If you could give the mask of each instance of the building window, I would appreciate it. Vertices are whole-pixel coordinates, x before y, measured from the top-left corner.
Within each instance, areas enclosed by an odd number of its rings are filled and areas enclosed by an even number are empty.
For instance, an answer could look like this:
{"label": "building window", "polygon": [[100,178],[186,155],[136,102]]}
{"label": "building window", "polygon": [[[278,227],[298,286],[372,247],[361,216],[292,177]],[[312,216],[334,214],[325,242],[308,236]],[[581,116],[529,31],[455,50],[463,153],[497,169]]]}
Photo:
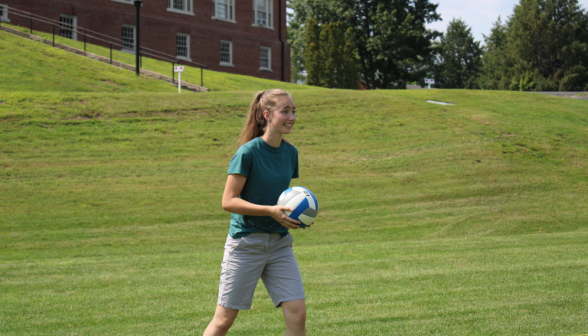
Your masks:
{"label": "building window", "polygon": [[168,11],[173,12],[185,14],[194,15],[193,12],[193,0],[168,0]]}
{"label": "building window", "polygon": [[3,22],[10,22],[10,20],[8,17],[8,8],[6,4],[1,4],[0,2],[0,20]]}
{"label": "building window", "polygon": [[59,17],[60,24],[60,28],[59,32],[60,36],[75,40],[77,40],[77,34],[76,30],[77,24],[77,17],[75,16],[68,15],[64,14],[60,14],[60,19]]}
{"label": "building window", "polygon": [[260,50],[260,70],[267,70],[271,71],[271,48],[267,47],[261,47]]}
{"label": "building window", "polygon": [[176,43],[177,57],[183,59],[190,60],[190,35],[178,33],[176,37]]}
{"label": "building window", "polygon": [[127,25],[123,25],[122,28],[122,44],[124,49],[126,49],[134,51],[135,49],[135,43],[136,33],[135,26]]}
{"label": "building window", "polygon": [[253,25],[256,26],[269,27],[269,28],[273,27],[272,16],[272,0],[253,0]]}
{"label": "building window", "polygon": [[220,53],[220,58],[221,60],[220,65],[230,66],[234,65],[232,63],[232,43],[231,41],[227,41],[221,40]]}
{"label": "building window", "polygon": [[122,3],[133,5],[134,5],[134,4],[133,0],[112,0],[110,1]]}
{"label": "building window", "polygon": [[234,15],[235,17],[234,8],[234,0],[213,0],[213,13],[212,18],[217,19],[225,20],[235,22]]}

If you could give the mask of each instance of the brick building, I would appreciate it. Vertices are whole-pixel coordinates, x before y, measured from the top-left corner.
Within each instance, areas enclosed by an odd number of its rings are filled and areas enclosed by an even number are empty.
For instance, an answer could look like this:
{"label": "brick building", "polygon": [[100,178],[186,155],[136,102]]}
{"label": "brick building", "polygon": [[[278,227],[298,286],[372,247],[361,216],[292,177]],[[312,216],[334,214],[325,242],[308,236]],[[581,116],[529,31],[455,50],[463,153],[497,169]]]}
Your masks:
{"label": "brick building", "polygon": [[[140,39],[141,46],[157,50],[184,59],[204,64],[212,70],[290,82],[290,48],[286,38],[286,0],[144,0],[141,8]],[[131,0],[0,0],[0,4],[91,30],[114,37],[121,38],[129,44],[126,51],[133,52],[136,35],[136,8]],[[9,10],[0,14],[4,22],[29,27],[29,19],[10,14]],[[75,39],[84,39],[75,32],[64,30],[59,34]],[[36,24],[35,29],[51,32],[49,25]]]}

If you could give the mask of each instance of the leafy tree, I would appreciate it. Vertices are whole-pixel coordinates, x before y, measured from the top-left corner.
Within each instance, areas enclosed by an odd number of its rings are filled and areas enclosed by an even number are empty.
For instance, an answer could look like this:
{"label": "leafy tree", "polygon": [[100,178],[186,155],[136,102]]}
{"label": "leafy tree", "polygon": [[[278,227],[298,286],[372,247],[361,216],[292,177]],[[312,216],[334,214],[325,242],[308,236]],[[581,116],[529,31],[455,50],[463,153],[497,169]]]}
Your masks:
{"label": "leafy tree", "polygon": [[479,69],[481,65],[481,58],[482,50],[478,41],[474,41],[470,28],[460,19],[453,19],[449,24],[446,33],[442,35],[439,44],[439,58],[437,66],[439,69],[436,73],[435,83],[439,86],[445,88],[477,88],[476,82]]}
{"label": "leafy tree", "polygon": [[424,24],[440,20],[440,16],[436,12],[437,4],[432,4],[427,0],[335,0],[336,6],[345,23],[354,28],[356,33],[355,42],[357,46],[362,77],[368,84],[383,88],[404,88],[407,82],[418,80],[424,75],[424,71],[420,65],[431,57],[431,41],[440,35],[437,31],[428,31]]}
{"label": "leafy tree", "polygon": [[[340,21],[343,25],[345,37],[350,37],[346,30],[352,27],[353,41],[352,45],[356,47],[356,67],[361,71],[361,78],[371,85],[384,88],[405,87],[407,82],[420,79],[424,74],[422,64],[431,57],[431,43],[440,33],[426,29],[424,24],[440,20],[440,16],[436,13],[437,4],[430,4],[428,0],[289,0],[289,7],[295,11],[290,20],[289,41],[291,41],[292,61],[298,68],[308,71],[306,59],[299,55],[308,55],[305,49],[308,45],[306,41],[307,22],[309,18],[313,18],[319,26]],[[301,43],[300,35],[304,31],[305,43]]]}

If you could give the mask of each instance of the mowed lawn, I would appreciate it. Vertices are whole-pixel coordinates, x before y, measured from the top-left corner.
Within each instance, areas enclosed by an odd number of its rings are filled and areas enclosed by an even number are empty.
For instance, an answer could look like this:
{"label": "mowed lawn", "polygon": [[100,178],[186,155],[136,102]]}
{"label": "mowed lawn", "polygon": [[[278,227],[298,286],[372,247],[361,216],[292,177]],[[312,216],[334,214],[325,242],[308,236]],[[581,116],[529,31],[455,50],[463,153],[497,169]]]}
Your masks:
{"label": "mowed lawn", "polygon": [[60,49],[11,34],[0,30],[0,100],[9,92],[34,91],[51,92],[165,92],[171,93],[177,92],[177,87],[163,81],[144,76],[139,79],[134,72],[126,70],[73,54]]}
{"label": "mowed lawn", "polygon": [[[300,178],[292,183],[309,188],[317,195],[321,208],[315,227],[292,232],[307,294],[309,335],[575,335],[588,334],[588,210],[588,103],[530,93],[445,90],[363,92],[319,89],[292,91],[299,116],[290,139],[300,151]],[[253,91],[188,94],[148,93],[0,93],[0,335],[201,335],[215,310],[224,240],[228,231],[229,217],[219,206],[228,167]],[[242,312],[230,333],[234,335],[278,335],[284,332],[283,318],[259,283],[252,310]],[[455,103],[451,107],[426,103],[427,99]]]}
{"label": "mowed lawn", "polygon": [[[50,91],[73,92],[88,91],[101,92],[129,92],[133,89],[145,91],[174,92],[173,85],[161,81],[156,85],[150,84],[147,79],[139,86],[131,80],[135,78],[134,72],[118,68],[92,60],[83,58],[61,50],[40,43],[27,40],[5,32],[0,32],[0,91]],[[229,91],[262,90],[273,88],[278,84],[281,88],[288,89],[304,90],[312,87],[235,74],[231,74],[199,68],[193,63],[180,62],[186,67],[182,75],[182,80],[206,87],[213,91]],[[142,68],[169,76],[174,75],[177,81],[177,74],[173,75],[173,63],[142,57]],[[106,57],[111,56],[111,49],[93,44],[96,40],[88,38],[85,51]],[[112,53],[113,60],[132,65],[136,63],[135,55],[113,48]],[[67,45],[84,50],[83,36],[79,36],[79,41],[55,35],[55,42]],[[34,34],[50,41],[53,39],[53,35],[33,30]],[[3,25],[29,33],[30,29],[4,23]],[[44,59],[48,54],[52,57],[59,55],[57,61]],[[94,79],[100,79],[104,82],[92,83],[93,87],[86,85]],[[60,72],[66,75],[55,79],[54,74]],[[4,65],[14,65],[20,63],[18,67],[12,66],[1,67]],[[77,74],[82,74],[82,78],[74,78]],[[117,76],[107,76],[114,71]],[[19,77],[18,81],[10,80]],[[97,74],[96,68],[101,69]],[[38,69],[39,64],[44,67]],[[260,76],[265,75],[260,71]]]}

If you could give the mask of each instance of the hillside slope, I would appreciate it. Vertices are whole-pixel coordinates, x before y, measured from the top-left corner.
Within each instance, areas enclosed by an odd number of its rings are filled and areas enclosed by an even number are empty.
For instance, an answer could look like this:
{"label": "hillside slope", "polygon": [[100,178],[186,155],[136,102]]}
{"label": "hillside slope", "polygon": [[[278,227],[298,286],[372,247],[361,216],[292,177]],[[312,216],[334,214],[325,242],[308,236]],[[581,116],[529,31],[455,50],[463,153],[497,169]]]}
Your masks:
{"label": "hillside slope", "polygon": [[[298,107],[298,119],[295,131],[289,138],[299,147],[302,159],[300,184],[311,185],[324,203],[321,229],[337,234],[339,225],[345,225],[347,230],[357,231],[356,239],[387,239],[388,235],[408,235],[412,237],[521,234],[585,229],[583,223],[588,223],[588,213],[583,206],[588,195],[586,170],[588,157],[586,102],[517,92],[445,91],[441,90],[356,92],[339,90],[292,91]],[[75,174],[66,181],[85,184],[83,179],[112,173],[126,166],[122,162],[143,162],[145,168],[171,164],[184,165],[185,160],[201,167],[196,177],[189,171],[165,177],[169,184],[185,190],[182,180],[190,177],[190,187],[200,190],[202,209],[210,209],[197,215],[221,220],[225,215],[216,205],[216,195],[223,184],[223,172],[231,155],[253,92],[213,93],[203,95],[147,94],[15,94],[4,96],[0,111],[4,172],[19,172],[3,176],[5,186],[17,193],[23,176],[37,180],[37,160],[43,160],[48,176]],[[100,211],[137,210],[154,206],[148,192],[138,209],[132,197],[124,197],[116,204],[100,207]],[[11,206],[10,211],[14,224],[32,215]],[[103,191],[91,197],[108,198],[110,182],[98,186]],[[117,185],[137,182],[122,175],[111,181]],[[427,99],[454,102],[453,107],[427,103]],[[186,212],[166,212],[164,216],[173,221],[172,213],[191,218]],[[72,160],[85,162],[84,167],[67,167]],[[38,214],[46,218],[41,203],[34,202]],[[152,222],[160,221],[156,211],[150,211]],[[120,160],[122,165],[111,167],[107,162]],[[170,201],[169,206],[180,207],[183,202]],[[368,216],[369,228],[359,224]],[[53,213],[58,213],[59,206],[51,206]],[[64,202],[64,212],[72,204]],[[43,156],[35,155],[43,147]],[[78,181],[79,172],[84,178]]]}
{"label": "hillside slope", "polygon": [[177,90],[170,84],[144,76],[138,79],[133,72],[121,69],[60,50],[53,47],[0,31],[0,92],[28,91],[33,92],[45,91],[58,92],[173,92]]}
{"label": "hillside slope", "polygon": [[[213,91],[251,91],[266,90],[272,88],[279,87],[288,90],[295,90],[318,89],[313,87],[293,84],[249,76],[232,74],[208,70],[203,70],[203,85]],[[172,63],[155,60],[147,57],[143,57],[142,66],[146,69],[170,76],[172,75]],[[182,79],[200,85],[201,81],[201,72],[200,68],[196,68],[186,65],[185,70],[182,74]],[[131,54],[113,49],[113,59],[129,64],[135,64],[135,56]],[[110,49],[88,43],[86,51],[106,57],[110,57]],[[84,46],[82,41],[76,41],[58,36],[54,37],[56,42],[72,46],[83,50]],[[45,33],[34,31],[35,34],[49,40],[52,40],[52,35]],[[8,25],[12,28],[28,32],[28,29],[12,25]],[[39,91],[46,91],[41,88]]]}

